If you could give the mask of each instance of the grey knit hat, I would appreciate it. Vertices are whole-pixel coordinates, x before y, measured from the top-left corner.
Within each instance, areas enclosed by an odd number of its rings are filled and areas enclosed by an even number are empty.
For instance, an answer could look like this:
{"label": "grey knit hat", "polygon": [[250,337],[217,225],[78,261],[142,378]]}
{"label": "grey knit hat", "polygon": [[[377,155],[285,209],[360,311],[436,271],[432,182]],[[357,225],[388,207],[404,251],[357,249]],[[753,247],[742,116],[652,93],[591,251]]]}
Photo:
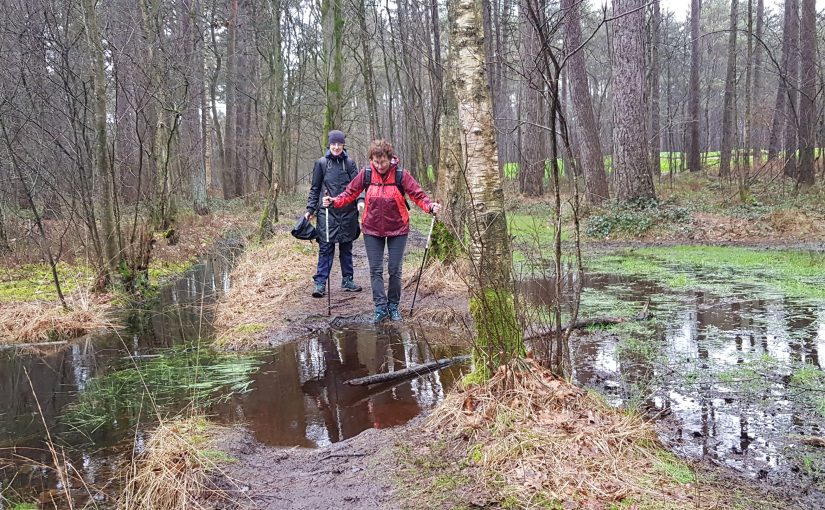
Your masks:
{"label": "grey knit hat", "polygon": [[344,144],[345,142],[345,135],[342,131],[338,130],[331,130],[328,135],[328,140],[330,145],[337,143]]}

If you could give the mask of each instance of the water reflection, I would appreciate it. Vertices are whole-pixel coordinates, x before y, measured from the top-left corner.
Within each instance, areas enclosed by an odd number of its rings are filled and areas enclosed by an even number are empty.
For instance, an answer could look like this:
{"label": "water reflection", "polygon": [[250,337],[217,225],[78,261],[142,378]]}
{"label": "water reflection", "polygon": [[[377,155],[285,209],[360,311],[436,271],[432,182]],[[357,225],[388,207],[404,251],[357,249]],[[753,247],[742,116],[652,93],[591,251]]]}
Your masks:
{"label": "water reflection", "polygon": [[[709,457],[755,477],[767,478],[798,470],[793,453],[798,447],[798,435],[821,435],[823,418],[812,392],[802,390],[790,382],[798,370],[823,369],[820,353],[825,346],[825,303],[796,300],[771,295],[755,298],[753,289],[738,288],[723,296],[702,292],[669,292],[659,289],[653,296],[652,310],[659,323],[650,334],[584,336],[577,339],[573,347],[575,379],[579,384],[595,386],[607,394],[613,404],[641,403],[642,408],[671,414],[662,436],[680,453],[696,457]],[[628,285],[628,279],[600,276],[589,281],[590,288],[609,289],[617,284]],[[626,347],[628,340],[634,336],[648,342],[659,355],[647,355]],[[630,291],[623,291],[623,298],[637,301],[639,308],[650,293],[636,291],[630,282]],[[639,288],[651,289],[651,282],[641,282]]]}
{"label": "water reflection", "polygon": [[242,420],[259,441],[269,445],[317,447],[347,439],[369,428],[385,428],[403,424],[435,405],[443,398],[445,388],[452,385],[460,369],[448,369],[394,385],[352,386],[344,384],[346,380],[382,372],[389,372],[454,354],[447,347],[433,353],[420,331],[388,326],[377,329],[369,327],[329,331],[299,343],[285,345],[266,357],[253,382],[253,391],[213,410],[224,421]]}

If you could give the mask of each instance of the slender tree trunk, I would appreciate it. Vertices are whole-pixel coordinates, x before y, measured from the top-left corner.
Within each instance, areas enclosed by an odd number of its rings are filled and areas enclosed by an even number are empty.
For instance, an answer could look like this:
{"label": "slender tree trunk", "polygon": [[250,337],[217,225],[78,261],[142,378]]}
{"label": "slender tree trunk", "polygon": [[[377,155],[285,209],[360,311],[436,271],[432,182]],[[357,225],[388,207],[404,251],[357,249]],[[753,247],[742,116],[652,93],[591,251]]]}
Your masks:
{"label": "slender tree trunk", "polygon": [[799,73],[800,62],[799,53],[799,0],[786,0],[786,13],[788,20],[783,38],[788,38],[789,57],[785,71],[786,77],[786,88],[787,96],[784,135],[784,148],[785,152],[784,165],[784,174],[796,180],[798,178],[797,153],[799,146]]}
{"label": "slender tree trunk", "polygon": [[512,258],[510,250],[498,162],[489,85],[487,80],[483,42],[483,22],[479,4],[472,0],[453,0],[447,6],[452,11],[450,36],[451,50],[456,52],[456,97],[461,128],[464,169],[470,195],[471,213],[469,218],[470,246],[470,258],[474,268],[470,307],[476,329],[476,342],[473,354],[475,372],[482,378],[489,377],[498,366],[521,354],[523,349],[514,309],[511,272]]}
{"label": "slender tree trunk", "polygon": [[325,61],[325,91],[324,130],[321,136],[321,147],[326,146],[326,141],[327,134],[330,130],[343,128],[343,29],[344,25],[342,0],[322,0],[321,7]]}
{"label": "slender tree trunk", "polygon": [[[217,6],[217,0],[212,0],[210,30],[211,45],[215,62],[215,67],[210,77],[209,84],[209,97],[211,108],[211,117],[214,127],[215,140],[217,145],[217,152],[219,160],[220,172],[213,174],[213,179],[220,175],[221,190],[225,198],[232,198],[226,196],[227,189],[234,189],[234,181],[225,184],[227,157],[221,125],[217,107],[217,94],[218,82],[222,65],[222,56],[218,46],[216,31],[217,21],[215,17]],[[216,184],[214,180],[210,180],[210,186]],[[211,132],[208,136],[211,138]]]}
{"label": "slender tree trunk", "polygon": [[6,223],[5,210],[4,204],[0,200],[0,255],[4,254],[11,253],[11,247],[8,240],[8,235],[6,231]]}
{"label": "slender tree trunk", "polygon": [[[756,40],[753,46],[753,63],[752,88],[753,106],[762,105],[762,62],[764,51],[761,41],[763,36],[764,28],[764,0],[758,0],[756,14],[756,29],[755,36]],[[753,148],[753,167],[760,165],[763,157],[762,152],[765,142],[765,131],[762,119],[763,115],[760,114],[757,119],[749,119],[751,126],[748,130],[752,137],[752,141],[748,146]]]}
{"label": "slender tree trunk", "polygon": [[748,0],[747,25],[748,42],[747,50],[745,94],[745,129],[743,159],[745,160],[739,166],[739,172],[737,173],[739,194],[741,203],[749,203],[751,200],[751,195],[749,189],[749,171],[756,162],[755,149],[752,157],[754,124],[753,119],[753,71],[754,67],[753,60],[753,23],[752,0]]}
{"label": "slender tree trunk", "polygon": [[816,9],[815,0],[802,0],[802,7],[800,19],[800,44],[801,48],[800,61],[799,143],[800,153],[798,177],[798,183],[807,186],[813,185],[815,180],[814,165],[814,153],[816,145],[816,120],[817,116],[816,103]]}
{"label": "slender tree trunk", "polygon": [[208,185],[210,181],[211,167],[211,156],[209,152],[208,134],[209,124],[206,91],[204,39],[205,33],[200,21],[202,10],[201,0],[190,0],[186,13],[187,25],[191,31],[191,42],[189,58],[193,91],[189,92],[188,103],[189,118],[188,122],[191,126],[188,131],[191,137],[192,144],[199,149],[199,157],[197,163],[192,165],[192,188],[193,208],[196,214],[203,216],[209,214],[208,203]]}
{"label": "slender tree trunk", "polygon": [[115,180],[112,166],[109,157],[107,127],[107,98],[103,48],[101,34],[98,28],[94,0],[83,0],[84,21],[87,41],[91,55],[94,110],[94,121],[96,140],[95,152],[96,156],[96,166],[101,194],[99,206],[101,210],[100,215],[103,233],[103,243],[106,268],[99,268],[103,277],[101,281],[106,282],[117,273],[117,268],[122,258],[122,249],[120,241],[119,226],[115,218],[114,189]]}
{"label": "slender tree trunk", "polygon": [[284,166],[282,137],[283,133],[284,89],[284,68],[282,52],[282,36],[280,22],[280,14],[282,6],[281,0],[270,0],[270,25],[271,34],[269,38],[270,47],[268,56],[270,79],[269,99],[271,103],[268,108],[267,128],[270,159],[270,167],[268,173],[269,192],[267,202],[263,212],[259,232],[259,237],[266,240],[274,231],[274,226],[278,220],[278,199]]}
{"label": "slender tree trunk", "polygon": [[370,48],[370,36],[366,19],[366,9],[365,0],[359,0],[356,5],[359,28],[359,34],[362,52],[361,63],[361,69],[365,86],[365,92],[369,124],[369,134],[371,140],[377,138],[380,129],[376,93],[375,79],[373,69],[372,52]]}
{"label": "slender tree trunk", "polygon": [[690,171],[701,171],[699,131],[699,96],[700,92],[699,83],[700,47],[700,30],[701,0],[691,0],[690,40],[691,44],[690,71],[688,106],[688,133],[687,166]]}
{"label": "slender tree trunk", "polygon": [[660,111],[660,61],[659,52],[661,33],[661,23],[660,0],[653,0],[653,16],[651,22],[652,31],[651,36],[651,67],[650,71],[651,137],[651,167],[652,175],[658,179],[661,175],[661,142]]}
{"label": "slender tree trunk", "polygon": [[613,48],[612,56],[614,124],[613,133],[614,152],[613,165],[615,176],[616,198],[621,201],[629,201],[641,198],[655,198],[655,192],[648,166],[648,146],[646,134],[645,107],[644,98],[645,94],[644,9],[644,0],[613,0],[614,16],[621,16],[614,20],[612,36]]}
{"label": "slender tree trunk", "polygon": [[738,8],[739,0],[731,0],[728,48],[728,59],[727,63],[725,88],[723,102],[723,109],[722,132],[720,160],[720,177],[729,177],[734,135],[734,122],[736,99],[736,49],[738,14]]}
{"label": "slender tree trunk", "polygon": [[235,82],[238,56],[237,47],[238,0],[230,0],[230,9],[227,32],[226,76],[225,83],[225,108],[226,112],[224,123],[225,132],[224,157],[222,172],[223,176],[223,188],[224,198],[230,199],[241,195],[241,182],[237,157],[237,123],[238,111],[237,88]]}
{"label": "slender tree trunk", "polygon": [[785,3],[781,62],[780,64],[778,85],[770,134],[768,150],[768,161],[776,159],[782,149],[783,134],[787,116],[792,115],[792,109],[788,104],[788,70],[792,57],[792,51],[791,39],[788,34],[795,26],[797,14],[795,8],[796,0],[787,0]]}
{"label": "slender tree trunk", "polygon": [[589,204],[598,205],[610,197],[604,165],[604,157],[598,127],[593,110],[583,49],[578,50],[582,43],[581,26],[581,0],[561,0],[561,8],[565,13],[565,45],[568,55],[568,75],[579,138],[581,145],[581,159],[585,183],[585,195]]}

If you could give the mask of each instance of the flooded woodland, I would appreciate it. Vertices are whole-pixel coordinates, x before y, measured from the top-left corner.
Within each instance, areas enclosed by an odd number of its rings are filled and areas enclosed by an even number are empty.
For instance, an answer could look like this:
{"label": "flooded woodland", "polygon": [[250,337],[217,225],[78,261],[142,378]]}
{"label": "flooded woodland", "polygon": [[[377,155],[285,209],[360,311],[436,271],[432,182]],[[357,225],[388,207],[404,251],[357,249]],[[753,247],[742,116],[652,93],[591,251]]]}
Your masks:
{"label": "flooded woodland", "polygon": [[[125,456],[136,453],[157,420],[197,408],[216,423],[243,428],[256,442],[275,447],[325,448],[369,430],[395,428],[433,410],[460,380],[466,368],[459,365],[398,383],[368,387],[344,385],[348,379],[395,370],[468,351],[462,336],[407,320],[403,324],[331,323],[266,351],[249,354],[221,354],[210,351],[210,303],[231,288],[231,257],[222,254],[208,257],[182,277],[163,288],[153,309],[130,312],[127,327],[114,335],[100,335],[54,346],[0,351],[2,410],[0,414],[0,456],[3,491],[25,500],[50,501],[50,495],[65,490],[53,472],[53,446],[85,483],[71,488],[77,503],[107,508],[114,471]],[[825,421],[825,304],[822,275],[758,278],[734,264],[702,264],[659,257],[669,249],[604,252],[592,261],[593,271],[586,273],[581,302],[583,317],[630,312],[649,306],[650,319],[585,331],[570,338],[573,383],[597,392],[609,405],[634,410],[651,419],[662,442],[682,459],[711,462],[745,479],[775,486],[780,494],[797,492],[797,499],[813,506],[825,501],[825,457],[820,443]],[[529,302],[541,303],[551,282],[527,279],[519,285]],[[819,254],[783,251],[783,256],[820,258]]]}

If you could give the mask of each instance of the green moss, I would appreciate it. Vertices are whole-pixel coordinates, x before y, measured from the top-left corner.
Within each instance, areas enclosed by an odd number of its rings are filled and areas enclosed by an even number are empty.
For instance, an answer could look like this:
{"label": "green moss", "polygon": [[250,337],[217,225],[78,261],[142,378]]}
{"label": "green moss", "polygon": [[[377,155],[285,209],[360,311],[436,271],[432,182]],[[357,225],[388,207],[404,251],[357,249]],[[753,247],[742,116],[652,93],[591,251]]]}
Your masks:
{"label": "green moss", "polygon": [[[57,300],[51,269],[47,263],[25,265],[20,267],[3,269],[0,273],[0,302],[25,302],[39,300],[52,301]],[[77,265],[57,264],[58,276],[64,296],[80,288],[90,288],[94,281],[95,274],[91,267]]]}
{"label": "green moss", "polygon": [[148,270],[150,282],[158,282],[158,281],[181,275],[193,267],[194,262],[192,261],[172,262],[153,259],[150,263]]}
{"label": "green moss", "polygon": [[233,331],[240,333],[251,333],[249,334],[259,333],[265,331],[268,325],[261,323],[248,323],[246,324],[242,324],[235,327]]}
{"label": "green moss", "polygon": [[524,355],[524,348],[521,331],[516,321],[513,295],[510,291],[485,289],[481,294],[470,298],[469,309],[476,326],[476,340],[473,351],[474,363],[474,371],[480,371],[481,380],[488,378],[494,369],[516,357]]}

